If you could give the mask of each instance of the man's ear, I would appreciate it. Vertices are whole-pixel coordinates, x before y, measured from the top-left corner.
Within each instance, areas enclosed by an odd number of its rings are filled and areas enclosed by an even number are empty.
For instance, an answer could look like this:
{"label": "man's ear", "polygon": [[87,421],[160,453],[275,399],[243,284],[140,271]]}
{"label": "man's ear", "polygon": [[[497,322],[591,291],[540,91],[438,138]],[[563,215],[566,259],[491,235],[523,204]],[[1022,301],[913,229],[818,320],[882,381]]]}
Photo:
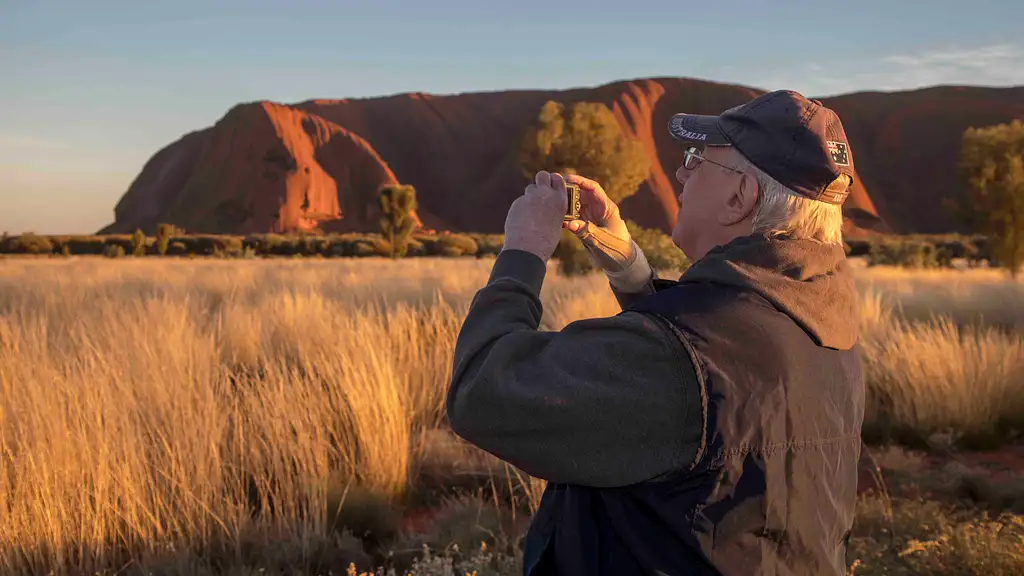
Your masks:
{"label": "man's ear", "polygon": [[737,183],[729,197],[724,208],[719,214],[719,225],[728,226],[736,224],[752,216],[760,191],[756,179],[748,173],[744,173],[735,176]]}

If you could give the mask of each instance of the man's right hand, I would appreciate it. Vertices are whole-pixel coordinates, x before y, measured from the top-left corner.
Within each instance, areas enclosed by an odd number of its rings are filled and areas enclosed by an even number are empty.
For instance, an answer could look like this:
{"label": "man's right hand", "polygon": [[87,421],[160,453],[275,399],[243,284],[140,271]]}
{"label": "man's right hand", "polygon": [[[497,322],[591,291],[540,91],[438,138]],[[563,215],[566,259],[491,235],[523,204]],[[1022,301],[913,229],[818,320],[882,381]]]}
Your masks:
{"label": "man's right hand", "polygon": [[621,218],[618,206],[609,198],[599,183],[578,175],[572,174],[566,176],[567,181],[580,186],[581,212],[582,219],[563,222],[563,226],[573,232],[582,242],[587,249],[595,263],[606,272],[615,273],[625,270],[635,261],[638,251],[632,241],[624,220]]}

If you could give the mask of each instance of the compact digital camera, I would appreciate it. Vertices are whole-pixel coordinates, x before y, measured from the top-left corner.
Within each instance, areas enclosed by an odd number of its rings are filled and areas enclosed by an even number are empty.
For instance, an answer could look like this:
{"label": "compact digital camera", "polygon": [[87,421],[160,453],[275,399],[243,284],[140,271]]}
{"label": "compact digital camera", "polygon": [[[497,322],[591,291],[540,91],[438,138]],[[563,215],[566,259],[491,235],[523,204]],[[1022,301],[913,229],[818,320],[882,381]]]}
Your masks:
{"label": "compact digital camera", "polygon": [[577,185],[572,183],[566,182],[566,187],[568,194],[568,200],[567,211],[563,219],[564,221],[568,221],[580,219],[581,209],[581,204],[580,187]]}

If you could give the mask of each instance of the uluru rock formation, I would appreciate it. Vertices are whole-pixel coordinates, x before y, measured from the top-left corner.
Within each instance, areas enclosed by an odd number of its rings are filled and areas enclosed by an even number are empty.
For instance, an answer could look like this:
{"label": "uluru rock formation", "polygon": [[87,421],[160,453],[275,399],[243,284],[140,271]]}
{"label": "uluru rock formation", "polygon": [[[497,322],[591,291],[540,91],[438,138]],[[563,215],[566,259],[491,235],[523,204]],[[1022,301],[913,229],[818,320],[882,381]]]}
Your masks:
{"label": "uluru rock formation", "polygon": [[[528,182],[516,163],[518,142],[546,100],[603,102],[612,109],[625,133],[641,140],[652,160],[652,171],[635,195],[621,203],[623,214],[643,225],[669,231],[675,223],[677,186],[671,176],[682,159],[682,150],[664,130],[669,117],[679,111],[714,115],[764,92],[755,88],[680,78],[655,78],[616,82],[598,87],[556,91],[508,91],[437,96],[417,93],[365,99],[315,100],[289,105],[261,101],[237,105],[212,127],[189,133],[153,155],[115,208],[115,221],[102,232],[154,231],[158,223],[170,223],[193,232],[244,233],[320,228],[326,231],[365,231],[378,229],[377,189],[386,183],[412,184],[417,190],[420,220],[427,228],[501,233],[507,209]],[[902,232],[940,232],[954,230],[957,224],[942,210],[942,199],[955,195],[960,187],[955,170],[960,137],[967,127],[993,124],[1024,116],[1024,88],[938,87],[898,93],[859,93],[820,99],[840,114],[850,140],[859,178],[844,208],[850,228]]]}

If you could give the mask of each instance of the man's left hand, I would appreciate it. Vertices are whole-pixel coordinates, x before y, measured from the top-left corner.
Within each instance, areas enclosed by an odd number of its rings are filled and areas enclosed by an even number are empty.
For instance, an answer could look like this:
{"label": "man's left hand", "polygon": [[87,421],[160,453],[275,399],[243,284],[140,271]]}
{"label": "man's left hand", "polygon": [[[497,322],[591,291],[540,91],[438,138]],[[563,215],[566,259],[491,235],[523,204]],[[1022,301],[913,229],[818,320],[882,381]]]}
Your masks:
{"label": "man's left hand", "polygon": [[562,221],[567,210],[568,196],[564,179],[560,174],[542,171],[537,173],[534,183],[526,187],[525,194],[514,201],[508,212],[505,224],[505,236],[503,249],[516,249],[533,253],[546,262],[551,258],[561,237]]}

